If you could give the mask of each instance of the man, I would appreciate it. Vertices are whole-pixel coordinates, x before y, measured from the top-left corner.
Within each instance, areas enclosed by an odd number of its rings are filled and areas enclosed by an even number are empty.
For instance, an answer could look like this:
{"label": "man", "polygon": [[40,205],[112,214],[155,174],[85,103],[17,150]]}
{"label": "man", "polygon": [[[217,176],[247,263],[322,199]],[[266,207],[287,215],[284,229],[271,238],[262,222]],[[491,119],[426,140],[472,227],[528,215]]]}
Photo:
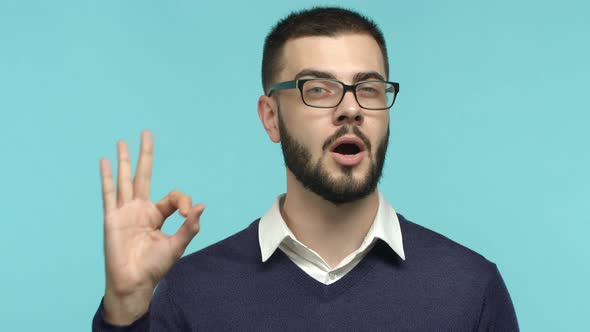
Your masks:
{"label": "man", "polygon": [[[155,204],[149,201],[153,138],[148,132],[142,133],[141,151],[135,177],[132,182],[127,146],[123,141],[118,143],[118,185],[115,191],[112,172],[108,160],[101,160],[101,169],[105,222],[106,292],[92,324],[95,331],[220,331],[243,330],[267,331],[286,330],[336,331],[346,330],[443,331],[517,331],[518,327],[510,298],[496,266],[481,256],[435,233],[410,222],[396,213],[376,188],[382,171],[389,135],[389,114],[400,85],[389,81],[387,53],[383,36],[375,24],[357,13],[337,8],[317,8],[291,14],[274,27],[265,41],[262,70],[265,94],[258,99],[258,115],[270,139],[281,144],[287,169],[287,193],[278,197],[268,212],[244,230],[220,242],[177,261],[199,229],[199,219],[205,207],[201,204],[193,205],[190,197],[175,190]],[[168,236],[158,231],[165,219],[177,210],[187,219],[175,235]]]}

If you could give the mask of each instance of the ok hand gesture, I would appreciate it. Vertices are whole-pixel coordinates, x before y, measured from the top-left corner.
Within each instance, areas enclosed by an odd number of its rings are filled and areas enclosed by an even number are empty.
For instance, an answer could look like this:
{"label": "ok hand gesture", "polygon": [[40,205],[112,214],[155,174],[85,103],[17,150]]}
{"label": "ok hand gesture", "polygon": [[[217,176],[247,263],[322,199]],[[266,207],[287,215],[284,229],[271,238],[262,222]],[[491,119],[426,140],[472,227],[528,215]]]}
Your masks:
{"label": "ok hand gesture", "polygon": [[[180,257],[189,243],[200,229],[199,219],[205,207],[201,204],[193,205],[190,197],[178,191],[173,191],[156,203],[152,203],[149,197],[153,155],[153,144],[152,135],[147,131],[142,132],[140,154],[135,176],[132,181],[131,169],[127,144],[122,141],[118,142],[118,173],[117,188],[115,193],[112,169],[108,160],[103,158],[100,162],[100,167],[104,213],[104,242],[106,273],[106,288],[103,305],[104,320],[117,325],[128,325],[147,311],[153,291],[158,282]],[[173,236],[165,235],[161,230],[164,220],[177,210],[187,219]]]}

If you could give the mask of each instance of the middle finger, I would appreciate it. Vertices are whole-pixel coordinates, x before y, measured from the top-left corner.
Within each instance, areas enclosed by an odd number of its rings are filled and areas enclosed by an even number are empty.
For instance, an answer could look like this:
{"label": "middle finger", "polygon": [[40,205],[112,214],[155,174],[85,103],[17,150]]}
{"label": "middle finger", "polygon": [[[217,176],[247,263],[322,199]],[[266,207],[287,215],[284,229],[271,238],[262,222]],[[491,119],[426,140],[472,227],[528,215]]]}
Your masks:
{"label": "middle finger", "polygon": [[131,172],[130,159],[127,144],[123,141],[119,141],[117,145],[118,155],[118,177],[117,184],[118,190],[117,199],[117,203],[119,207],[128,202],[132,200],[133,196],[133,190],[131,180]]}

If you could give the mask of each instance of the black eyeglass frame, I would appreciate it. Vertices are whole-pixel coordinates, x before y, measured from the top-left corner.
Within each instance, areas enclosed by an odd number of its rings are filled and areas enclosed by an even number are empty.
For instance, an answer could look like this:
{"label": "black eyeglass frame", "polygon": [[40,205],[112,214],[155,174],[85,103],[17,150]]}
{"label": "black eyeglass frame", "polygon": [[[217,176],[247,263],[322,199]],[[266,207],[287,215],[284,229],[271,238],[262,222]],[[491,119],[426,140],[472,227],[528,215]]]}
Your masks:
{"label": "black eyeglass frame", "polygon": [[[271,87],[266,94],[269,98],[274,90],[284,90],[297,88],[300,91],[301,99],[305,105],[316,108],[333,108],[338,106],[342,101],[347,91],[352,91],[356,101],[363,109],[372,110],[383,110],[390,109],[394,105],[397,95],[399,92],[399,83],[379,80],[371,80],[361,81],[351,85],[346,84],[338,80],[322,78],[311,78],[307,79],[301,79],[281,82]],[[343,92],[340,99],[335,106],[315,106],[307,104],[303,95],[303,86],[306,82],[315,80],[330,81],[341,84],[343,87]],[[362,106],[357,97],[356,93],[356,89],[359,85],[371,82],[387,83],[392,85],[394,89],[393,99],[388,107],[382,108],[367,108]]]}

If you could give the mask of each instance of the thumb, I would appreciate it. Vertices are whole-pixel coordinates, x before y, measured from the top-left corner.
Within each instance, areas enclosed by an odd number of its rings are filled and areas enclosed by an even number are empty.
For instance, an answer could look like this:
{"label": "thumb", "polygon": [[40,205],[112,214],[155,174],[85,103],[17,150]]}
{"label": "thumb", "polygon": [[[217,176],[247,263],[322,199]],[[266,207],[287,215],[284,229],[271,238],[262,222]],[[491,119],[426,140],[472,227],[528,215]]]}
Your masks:
{"label": "thumb", "polygon": [[192,207],[191,207],[187,214],[187,218],[182,225],[178,230],[171,238],[172,246],[173,250],[182,254],[190,242],[199,231],[200,229],[200,218],[205,208],[206,207],[200,203]]}

